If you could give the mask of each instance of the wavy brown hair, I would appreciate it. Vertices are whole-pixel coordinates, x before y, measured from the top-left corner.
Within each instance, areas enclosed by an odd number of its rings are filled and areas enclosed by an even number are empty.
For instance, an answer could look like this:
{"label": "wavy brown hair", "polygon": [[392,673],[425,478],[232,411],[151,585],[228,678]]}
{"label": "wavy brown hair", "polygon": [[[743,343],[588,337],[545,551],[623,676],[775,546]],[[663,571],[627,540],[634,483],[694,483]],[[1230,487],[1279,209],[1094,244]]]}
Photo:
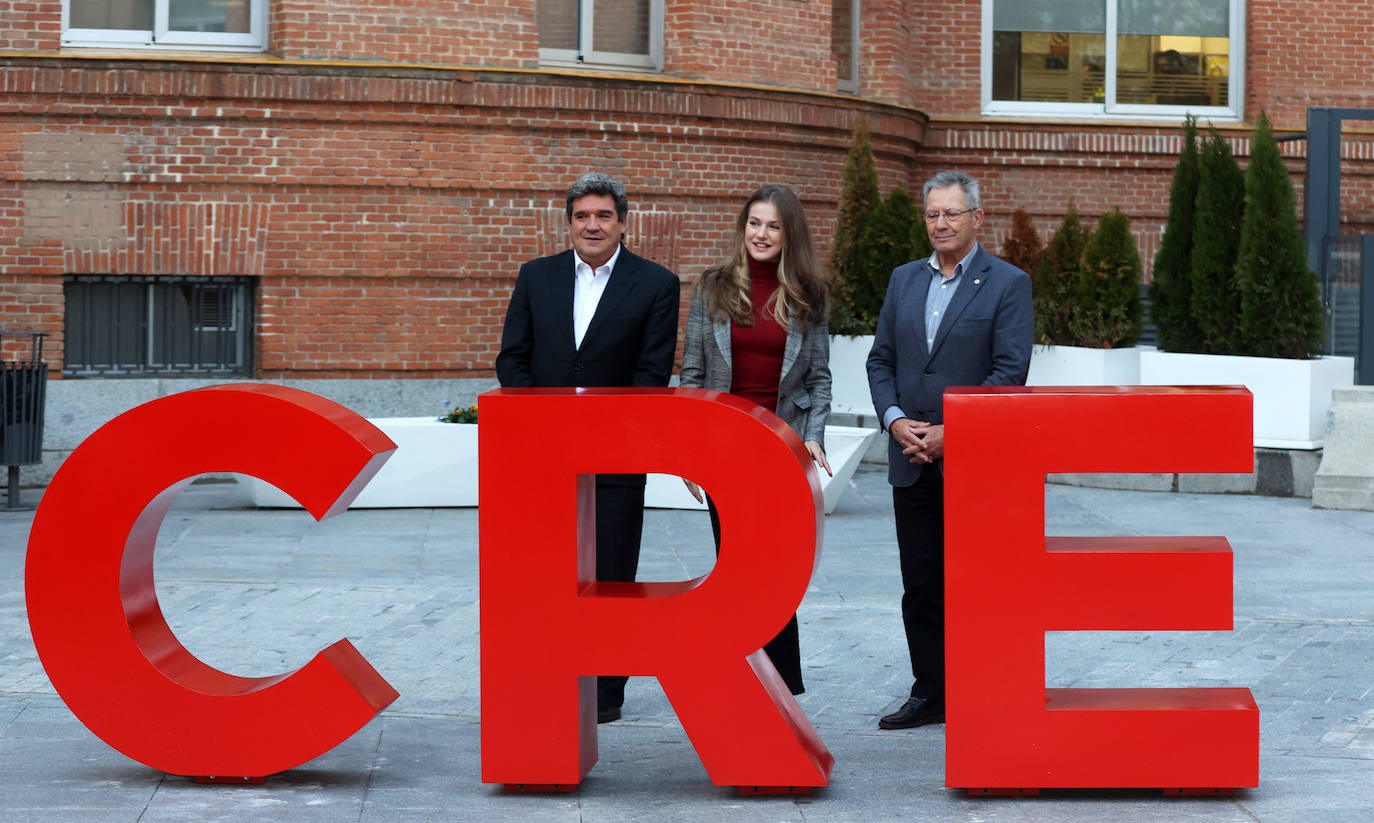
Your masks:
{"label": "wavy brown hair", "polygon": [[767,202],[777,210],[783,231],[783,241],[778,268],[779,287],[765,306],[783,328],[788,329],[795,321],[804,331],[821,322],[826,316],[829,287],[826,271],[817,260],[802,204],[794,192],[785,185],[771,184],[760,187],[745,203],[736,220],[730,261],[703,272],[698,287],[703,291],[708,315],[717,320],[728,320],[747,327],[753,323],[747,248],[745,235],[750,208],[756,203]]}

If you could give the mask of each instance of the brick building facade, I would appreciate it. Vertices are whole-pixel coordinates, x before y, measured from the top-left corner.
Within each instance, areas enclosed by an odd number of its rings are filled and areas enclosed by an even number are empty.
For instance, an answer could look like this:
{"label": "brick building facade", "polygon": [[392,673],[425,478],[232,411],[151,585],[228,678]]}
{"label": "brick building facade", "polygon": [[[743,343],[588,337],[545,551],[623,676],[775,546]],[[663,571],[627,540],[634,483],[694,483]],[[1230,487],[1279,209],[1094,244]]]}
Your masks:
{"label": "brick building facade", "polygon": [[[1131,215],[1146,265],[1158,246],[1183,112],[1196,107],[1227,135],[1244,163],[1248,130],[1262,107],[1282,134],[1303,130],[1307,106],[1374,106],[1374,89],[1358,86],[1374,59],[1346,34],[1363,23],[1365,4],[1333,1],[1316,10],[1276,0],[1155,1],[1154,6],[1220,9],[1221,19],[1186,16],[1200,36],[1134,35],[1121,12],[1117,39],[1019,19],[1009,0],[772,0],[748,6],[718,0],[464,1],[237,0],[203,6],[212,21],[156,23],[166,0],[29,0],[0,6],[0,327],[45,330],[54,378],[192,374],[256,378],[490,378],[505,303],[519,262],[565,247],[561,192],[582,170],[607,170],[624,180],[632,196],[628,242],[682,274],[685,287],[720,254],[736,207],[757,184],[782,180],[800,192],[823,252],[829,245],[845,152],[859,117],[873,129],[882,186],[917,186],[933,170],[959,165],[983,180],[992,247],[1019,206],[1049,235],[1071,197],[1088,220],[1118,205]],[[1345,219],[1353,229],[1374,222],[1374,137],[1346,131]],[[1170,79],[1130,62],[1176,42],[1185,44],[1186,80]],[[207,369],[147,326],[193,327],[217,364]],[[1305,144],[1284,143],[1300,187]],[[1172,82],[1167,95],[1146,90],[1144,77]],[[130,4],[148,16],[114,14]]]}

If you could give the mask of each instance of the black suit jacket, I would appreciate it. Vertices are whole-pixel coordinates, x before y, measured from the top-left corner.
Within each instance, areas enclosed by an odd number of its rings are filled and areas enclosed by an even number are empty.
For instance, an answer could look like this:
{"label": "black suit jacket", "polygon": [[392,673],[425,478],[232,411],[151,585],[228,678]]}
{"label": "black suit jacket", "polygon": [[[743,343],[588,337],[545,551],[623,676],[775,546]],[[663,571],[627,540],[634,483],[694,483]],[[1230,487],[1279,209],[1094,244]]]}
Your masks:
{"label": "black suit jacket", "polygon": [[[927,291],[934,276],[926,258],[902,265],[892,272],[867,364],[871,394],[880,420],[889,407],[898,406],[909,418],[943,425],[943,392],[950,386],[1023,385],[1027,378],[1033,339],[1033,313],[1030,278],[1018,268],[978,248],[939,325],[932,349],[927,351],[924,321]],[[889,480],[893,486],[909,486],[915,483],[924,466],[911,463],[894,437],[888,437]],[[934,465],[942,471],[940,460]]]}
{"label": "black suit jacket", "polygon": [[575,279],[573,250],[528,262],[521,267],[509,305],[496,364],[497,377],[503,387],[615,387],[624,386],[667,387],[675,356],[680,297],[679,279],[669,270],[622,248],[580,348],[574,344],[573,307]]}
{"label": "black suit jacket", "polygon": [[[576,347],[573,320],[575,261],[572,250],[531,261],[521,267],[509,305],[496,364],[497,377],[503,387],[667,387],[675,356],[681,288],[677,276],[662,266],[622,249],[580,347]],[[644,485],[645,475],[600,475],[598,483],[613,485]]]}

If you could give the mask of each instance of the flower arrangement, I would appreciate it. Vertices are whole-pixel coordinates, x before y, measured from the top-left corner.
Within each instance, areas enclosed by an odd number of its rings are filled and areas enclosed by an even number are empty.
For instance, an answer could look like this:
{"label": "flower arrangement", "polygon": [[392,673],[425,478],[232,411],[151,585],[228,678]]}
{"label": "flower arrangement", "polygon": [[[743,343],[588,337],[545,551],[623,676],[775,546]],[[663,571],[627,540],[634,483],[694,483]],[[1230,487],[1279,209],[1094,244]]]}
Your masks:
{"label": "flower arrangement", "polygon": [[451,423],[474,424],[478,423],[478,406],[475,404],[465,408],[450,409],[450,400],[443,400],[444,413],[438,418],[438,422]]}

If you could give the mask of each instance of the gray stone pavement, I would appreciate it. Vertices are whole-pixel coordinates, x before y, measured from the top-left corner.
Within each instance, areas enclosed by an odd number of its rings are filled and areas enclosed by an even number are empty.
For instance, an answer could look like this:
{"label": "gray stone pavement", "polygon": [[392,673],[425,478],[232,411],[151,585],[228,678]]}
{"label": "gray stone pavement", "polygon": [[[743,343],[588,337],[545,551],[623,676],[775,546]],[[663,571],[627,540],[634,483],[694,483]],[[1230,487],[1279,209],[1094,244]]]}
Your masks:
{"label": "gray stone pavement", "polygon": [[[1374,513],[1313,510],[1307,500],[1046,487],[1047,519],[1050,534],[1224,534],[1236,551],[1234,632],[1056,633],[1046,639],[1048,686],[1243,686],[1252,689],[1261,709],[1261,786],[1226,797],[1166,797],[1155,791],[1048,791],[1035,798],[972,798],[943,786],[944,727],[880,733],[875,718],[899,704],[910,681],[898,611],[899,584],[888,488],[881,467],[864,466],[826,525],[825,549],[818,573],[799,612],[808,691],[799,700],[837,761],[828,787],[807,796],[745,797],[711,784],[656,680],[636,677],[630,683],[624,721],[600,727],[600,760],[576,794],[519,796],[479,782],[477,520],[475,509],[359,510],[317,524],[301,511],[252,510],[233,483],[197,483],[181,496],[160,533],[156,573],[162,609],[185,644],[209,664],[246,676],[296,669],[328,642],[348,636],[402,696],[360,732],[324,756],[255,787],[205,786],[154,771],[118,753],[86,731],[55,695],[36,658],[25,619],[21,569],[32,513],[0,511],[0,813],[5,821],[338,820],[705,821],[1137,821],[1374,821]],[[650,511],[647,516],[642,579],[684,579],[708,571],[713,555],[705,512]]]}

